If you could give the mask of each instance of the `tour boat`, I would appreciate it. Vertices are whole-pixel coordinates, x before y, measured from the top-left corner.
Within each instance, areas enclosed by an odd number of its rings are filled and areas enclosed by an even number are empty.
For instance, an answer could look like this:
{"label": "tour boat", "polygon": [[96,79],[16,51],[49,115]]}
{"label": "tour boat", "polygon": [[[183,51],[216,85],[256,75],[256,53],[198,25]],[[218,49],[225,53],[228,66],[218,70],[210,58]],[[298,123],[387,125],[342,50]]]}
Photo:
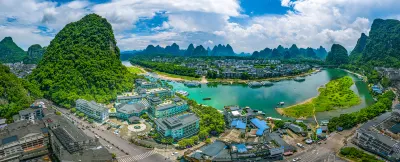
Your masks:
{"label": "tour boat", "polygon": [[294,81],[300,82],[305,81],[305,78],[303,77],[297,77],[293,79],[295,80]]}

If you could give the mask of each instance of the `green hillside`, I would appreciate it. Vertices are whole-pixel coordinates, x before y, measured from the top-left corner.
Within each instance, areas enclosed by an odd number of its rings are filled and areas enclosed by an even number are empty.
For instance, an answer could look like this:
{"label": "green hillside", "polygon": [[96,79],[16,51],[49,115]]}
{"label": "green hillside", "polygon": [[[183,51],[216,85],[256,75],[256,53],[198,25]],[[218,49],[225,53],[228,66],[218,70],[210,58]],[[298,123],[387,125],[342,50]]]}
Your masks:
{"label": "green hillside", "polygon": [[10,63],[19,62],[23,60],[26,56],[27,55],[26,52],[16,45],[11,37],[6,37],[1,41],[0,42],[0,62],[6,63]]}
{"label": "green hillside", "polygon": [[108,102],[116,97],[117,93],[130,90],[133,86],[134,75],[129,73],[126,67],[122,65],[119,59],[120,52],[115,40],[112,28],[110,24],[107,20],[95,14],[91,14],[84,17],[79,21],[67,24],[55,37],[47,48],[42,60],[29,77],[32,82],[36,82],[44,92],[45,97],[52,99],[55,102],[64,106],[69,107],[73,106],[76,99],[81,98],[89,100],[95,100],[98,102]]}
{"label": "green hillside", "polygon": [[31,84],[27,81],[23,79],[18,78],[12,73],[11,73],[9,68],[5,66],[0,64],[0,102],[0,117],[5,118],[11,120],[12,116],[16,114],[21,110],[28,107],[33,102],[35,97],[43,97],[38,87]]}

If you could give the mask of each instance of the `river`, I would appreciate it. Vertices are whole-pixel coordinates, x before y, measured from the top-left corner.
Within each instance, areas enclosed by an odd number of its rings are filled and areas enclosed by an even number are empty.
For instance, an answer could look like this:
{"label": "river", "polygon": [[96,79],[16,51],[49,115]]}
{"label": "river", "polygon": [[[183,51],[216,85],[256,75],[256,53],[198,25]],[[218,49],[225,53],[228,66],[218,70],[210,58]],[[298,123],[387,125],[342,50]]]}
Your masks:
{"label": "river", "polygon": [[[198,88],[190,88],[183,85],[182,83],[174,82],[169,82],[174,88],[174,90],[184,90],[189,92],[189,98],[196,100],[198,103],[208,105],[216,108],[222,110],[224,106],[231,105],[248,106],[254,109],[263,111],[267,117],[284,118],[280,114],[276,112],[275,108],[279,102],[285,102],[284,108],[304,101],[312,97],[314,97],[318,94],[317,89],[331,80],[350,75],[356,83],[351,88],[362,100],[361,104],[347,109],[342,109],[333,111],[317,113],[316,115],[318,120],[326,120],[344,113],[353,112],[365,107],[374,103],[373,97],[370,94],[366,83],[359,79],[355,75],[339,69],[326,69],[318,73],[307,76],[305,81],[301,82],[297,82],[293,80],[286,80],[274,83],[274,85],[269,87],[251,88],[245,85],[220,85],[214,86],[202,85]],[[202,100],[207,97],[211,98],[211,100]],[[129,65],[129,61],[128,63],[124,63],[124,65]]]}

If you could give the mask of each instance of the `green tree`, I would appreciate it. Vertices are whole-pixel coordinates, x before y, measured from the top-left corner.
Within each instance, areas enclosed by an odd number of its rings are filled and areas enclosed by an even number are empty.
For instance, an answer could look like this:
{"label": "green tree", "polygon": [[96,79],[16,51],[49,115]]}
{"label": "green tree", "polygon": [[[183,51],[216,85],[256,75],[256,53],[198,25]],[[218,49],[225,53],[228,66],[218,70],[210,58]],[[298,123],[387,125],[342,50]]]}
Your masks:
{"label": "green tree", "polygon": [[71,108],[70,111],[71,113],[75,113],[77,111],[76,108]]}
{"label": "green tree", "polygon": [[61,115],[61,112],[58,111],[57,110],[55,114],[57,115]]}
{"label": "green tree", "polygon": [[208,137],[205,141],[206,144],[210,144],[211,143],[211,139],[209,138]]}
{"label": "green tree", "polygon": [[85,116],[85,114],[81,112],[82,113],[80,113],[77,115],[81,118]]}
{"label": "green tree", "polygon": [[209,133],[205,130],[201,130],[203,131],[200,131],[198,135],[200,139],[204,139],[208,137]]}
{"label": "green tree", "polygon": [[194,143],[197,143],[199,140],[199,136],[196,135],[190,138],[190,139],[194,141]]}
{"label": "green tree", "polygon": [[68,108],[74,105],[76,100],[80,98],[88,100],[94,100],[98,102],[107,103],[115,98],[119,92],[123,92],[132,89],[135,76],[128,71],[126,67],[122,65],[119,59],[120,51],[116,44],[111,24],[105,19],[95,14],[89,14],[78,21],[67,24],[55,37],[45,51],[44,57],[39,63],[37,67],[28,78],[33,83],[40,85],[40,89],[44,92],[44,96],[59,104]]}

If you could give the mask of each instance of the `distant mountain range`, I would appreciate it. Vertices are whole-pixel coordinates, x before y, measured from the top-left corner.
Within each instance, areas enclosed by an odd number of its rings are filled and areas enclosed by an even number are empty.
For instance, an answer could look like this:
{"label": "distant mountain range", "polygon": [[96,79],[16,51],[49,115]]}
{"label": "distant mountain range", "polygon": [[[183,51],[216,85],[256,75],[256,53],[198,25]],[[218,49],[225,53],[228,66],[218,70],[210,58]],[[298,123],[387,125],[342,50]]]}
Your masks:
{"label": "distant mountain range", "polygon": [[324,60],[326,57],[327,53],[326,49],[321,46],[319,48],[315,49],[308,47],[310,48],[298,48],[296,44],[294,44],[289,48],[284,48],[284,47],[280,45],[276,48],[272,49],[268,48],[258,51],[254,51],[251,57],[255,58],[259,58],[280,59],[286,59],[303,58],[320,59]]}

